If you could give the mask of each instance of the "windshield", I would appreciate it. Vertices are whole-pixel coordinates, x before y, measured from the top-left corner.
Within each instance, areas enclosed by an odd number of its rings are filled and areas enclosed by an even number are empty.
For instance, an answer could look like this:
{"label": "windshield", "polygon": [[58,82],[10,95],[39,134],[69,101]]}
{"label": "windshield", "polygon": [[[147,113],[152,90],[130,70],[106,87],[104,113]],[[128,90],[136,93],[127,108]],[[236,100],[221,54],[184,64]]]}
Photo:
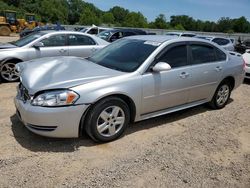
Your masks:
{"label": "windshield", "polygon": [[112,69],[118,70],[124,72],[132,72],[136,70],[149,56],[161,43],[150,41],[141,40],[133,39],[123,39],[115,42],[100,50],[95,53],[92,57],[88,58],[91,61],[102,66]]}
{"label": "windshield", "polygon": [[112,33],[109,31],[102,31],[104,32],[100,32],[97,36],[102,39],[108,41],[109,38]]}
{"label": "windshield", "polygon": [[46,34],[47,33],[33,33],[35,34],[31,34],[24,37],[16,41],[11,43],[12,44],[17,46],[20,47],[24,46],[37,39]]}

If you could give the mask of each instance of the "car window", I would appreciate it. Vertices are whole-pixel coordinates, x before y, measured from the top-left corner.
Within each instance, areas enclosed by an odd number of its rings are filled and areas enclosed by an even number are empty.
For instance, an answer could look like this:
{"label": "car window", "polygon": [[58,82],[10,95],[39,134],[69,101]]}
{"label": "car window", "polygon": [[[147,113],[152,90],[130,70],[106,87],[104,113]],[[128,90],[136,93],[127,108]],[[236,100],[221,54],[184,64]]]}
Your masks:
{"label": "car window", "polygon": [[93,28],[89,30],[88,33],[91,34],[95,35],[98,34],[98,28]]}
{"label": "car window", "polygon": [[227,39],[219,38],[215,38],[211,41],[217,43],[219,45],[226,45],[230,43],[231,42]]}
{"label": "car window", "polygon": [[215,53],[214,52],[214,48],[210,46],[204,45],[191,45],[192,62],[192,64],[198,64],[212,62],[216,61]]}
{"label": "car window", "polygon": [[178,45],[180,46],[176,46],[170,49],[159,58],[158,62],[165,62],[169,64],[172,68],[177,67],[186,66],[187,64],[187,46],[185,45]]}
{"label": "car window", "polygon": [[64,34],[59,34],[61,35],[54,35],[42,40],[43,41],[39,41],[43,43],[45,47],[54,47],[59,46],[63,46],[67,45],[65,43],[65,38],[66,38]]}
{"label": "car window", "polygon": [[197,35],[193,34],[189,34],[186,33],[181,35],[183,37],[193,37]]}
{"label": "car window", "polygon": [[137,35],[133,32],[127,31],[129,32],[124,32],[124,36],[123,34],[124,37],[129,36]]}
{"label": "car window", "polygon": [[160,44],[160,43],[149,41],[140,40],[134,39],[121,39],[96,52],[89,58],[88,59],[93,62],[100,65],[111,69],[118,70],[124,72],[132,72],[136,70]]}
{"label": "car window", "polygon": [[217,59],[217,61],[225,61],[227,57],[225,53],[219,49],[217,48],[215,48],[216,55]]}
{"label": "car window", "polygon": [[123,32],[118,32],[114,33],[110,38],[111,43],[112,42],[121,38],[123,38]]}
{"label": "car window", "polygon": [[87,36],[81,35],[77,35],[72,34],[68,35],[68,45],[71,46],[87,45],[94,45],[96,44],[94,40],[91,38]]}
{"label": "car window", "polygon": [[31,34],[24,37],[14,42],[12,42],[10,43],[19,47],[25,46],[26,45],[39,38],[43,36],[44,35],[46,34],[44,33],[33,33],[35,34]]}

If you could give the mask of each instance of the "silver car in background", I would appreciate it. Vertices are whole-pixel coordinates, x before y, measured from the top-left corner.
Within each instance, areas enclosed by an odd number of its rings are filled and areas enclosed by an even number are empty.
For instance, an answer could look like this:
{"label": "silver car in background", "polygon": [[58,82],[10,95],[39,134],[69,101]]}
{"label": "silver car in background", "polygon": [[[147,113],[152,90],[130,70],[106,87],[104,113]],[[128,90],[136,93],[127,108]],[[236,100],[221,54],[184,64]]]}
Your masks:
{"label": "silver car in background", "polygon": [[234,51],[235,50],[234,45],[235,45],[232,41],[232,39],[223,37],[207,36],[194,36],[197,38],[203,39],[213,42],[217,44],[226,50],[230,51]]}
{"label": "silver car in background", "polygon": [[222,108],[227,104],[232,90],[238,87],[242,82],[245,74],[242,56],[235,53],[231,54],[215,44],[200,39],[190,38],[179,38],[168,36],[134,36],[118,40],[97,52],[92,56],[86,59],[71,57],[45,58],[17,64],[18,69],[21,73],[20,84],[15,102],[17,114],[29,130],[40,135],[52,137],[77,137],[85,131],[93,140],[105,142],[113,140],[121,136],[130,122],[135,122],[206,103],[216,109]]}
{"label": "silver car in background", "polygon": [[19,77],[17,72],[15,68],[15,64],[21,62],[29,60],[43,57],[62,56],[70,56],[87,57],[97,50],[109,44],[109,43],[95,36],[90,35],[79,32],[65,31],[42,31],[37,33],[31,34],[15,42],[4,44],[0,44],[0,77],[6,81],[16,81]]}

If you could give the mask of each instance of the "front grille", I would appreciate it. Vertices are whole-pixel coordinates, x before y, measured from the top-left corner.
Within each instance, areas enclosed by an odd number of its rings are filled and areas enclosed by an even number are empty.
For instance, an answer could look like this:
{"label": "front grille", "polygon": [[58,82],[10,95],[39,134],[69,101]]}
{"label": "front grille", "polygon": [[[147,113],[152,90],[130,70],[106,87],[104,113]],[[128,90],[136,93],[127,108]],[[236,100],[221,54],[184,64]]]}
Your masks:
{"label": "front grille", "polygon": [[30,100],[30,96],[27,89],[24,87],[22,83],[20,83],[19,86],[19,96],[22,101],[27,102],[25,101]]}

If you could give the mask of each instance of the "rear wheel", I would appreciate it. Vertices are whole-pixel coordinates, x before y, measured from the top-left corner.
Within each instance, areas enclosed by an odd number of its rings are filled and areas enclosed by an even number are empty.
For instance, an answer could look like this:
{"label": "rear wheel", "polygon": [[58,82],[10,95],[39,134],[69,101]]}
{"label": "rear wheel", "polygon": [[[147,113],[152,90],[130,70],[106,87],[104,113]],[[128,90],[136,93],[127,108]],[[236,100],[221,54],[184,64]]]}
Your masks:
{"label": "rear wheel", "polygon": [[17,64],[14,62],[6,62],[1,66],[0,71],[0,75],[3,80],[9,82],[13,82],[18,80],[19,79],[19,75],[17,70],[15,66]]}
{"label": "rear wheel", "polygon": [[232,88],[230,82],[226,81],[225,81],[221,83],[218,87],[214,95],[212,100],[210,101],[209,105],[214,109],[219,109],[224,108],[226,104],[227,104],[230,97]]}
{"label": "rear wheel", "polygon": [[122,100],[118,98],[114,97],[110,97],[102,100],[94,105],[88,114],[86,122],[85,129],[87,133],[93,140],[101,142],[106,142],[114,140],[121,136],[124,132],[129,123],[130,117],[129,109],[126,103]]}
{"label": "rear wheel", "polygon": [[1,25],[3,26],[0,26],[0,36],[9,36],[11,33],[11,31],[9,27],[5,25]]}

